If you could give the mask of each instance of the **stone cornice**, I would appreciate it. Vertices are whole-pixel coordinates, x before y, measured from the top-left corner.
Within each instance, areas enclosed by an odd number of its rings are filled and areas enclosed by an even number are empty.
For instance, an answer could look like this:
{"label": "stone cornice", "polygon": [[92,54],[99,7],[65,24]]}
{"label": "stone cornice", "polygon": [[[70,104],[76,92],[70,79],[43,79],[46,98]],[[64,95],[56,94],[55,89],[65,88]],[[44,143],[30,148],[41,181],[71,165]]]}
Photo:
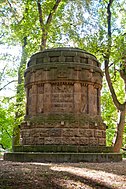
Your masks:
{"label": "stone cornice", "polygon": [[89,64],[84,64],[78,63],[78,64],[71,62],[72,63],[68,62],[63,63],[61,62],[62,63],[57,62],[50,64],[51,63],[46,63],[33,65],[27,68],[25,72],[25,77],[27,73],[30,72],[32,73],[36,71],[37,70],[49,71],[53,69],[64,68],[67,70],[71,69],[75,70],[79,69],[80,70],[89,70],[91,72],[96,72],[100,73],[100,74],[103,78],[103,73],[100,68]]}
{"label": "stone cornice", "polygon": [[[39,85],[37,86],[44,85],[46,83],[48,83],[58,85],[63,85],[61,84],[70,85],[74,85],[74,83],[78,83],[78,81],[44,81],[46,82],[38,81],[34,81],[36,82],[32,82],[25,84],[26,85],[24,86],[29,88],[34,85]],[[97,88],[101,89],[102,85],[98,83],[88,82],[89,81],[85,82],[87,81],[83,82],[80,81],[79,83],[83,86],[93,85],[95,87],[93,88]]]}

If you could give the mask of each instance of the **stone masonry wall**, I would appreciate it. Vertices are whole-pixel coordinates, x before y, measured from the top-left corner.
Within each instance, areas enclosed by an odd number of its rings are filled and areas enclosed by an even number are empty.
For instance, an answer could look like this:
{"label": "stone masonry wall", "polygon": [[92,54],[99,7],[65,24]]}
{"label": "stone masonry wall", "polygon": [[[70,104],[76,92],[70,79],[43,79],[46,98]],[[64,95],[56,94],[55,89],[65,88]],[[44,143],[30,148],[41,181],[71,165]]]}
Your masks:
{"label": "stone masonry wall", "polygon": [[55,145],[53,144],[59,145],[57,144],[70,145],[77,145],[100,146],[105,146],[106,136],[105,128],[104,125],[97,126],[96,123],[89,123],[91,122],[81,123],[77,122],[69,123],[69,121],[57,121],[54,123],[50,121],[50,125],[49,123],[42,124],[32,123],[34,124],[30,123],[30,126],[28,126],[26,121],[24,128],[22,127],[21,133],[22,143],[24,145],[41,145],[45,144],[46,145],[51,144]]}

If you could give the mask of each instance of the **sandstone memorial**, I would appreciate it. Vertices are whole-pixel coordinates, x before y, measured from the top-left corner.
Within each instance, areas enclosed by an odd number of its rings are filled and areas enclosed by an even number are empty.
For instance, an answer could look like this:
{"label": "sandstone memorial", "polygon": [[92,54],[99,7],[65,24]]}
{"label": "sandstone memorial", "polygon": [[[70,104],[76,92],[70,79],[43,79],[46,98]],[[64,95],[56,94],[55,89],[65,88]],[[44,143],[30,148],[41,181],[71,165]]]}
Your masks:
{"label": "sandstone memorial", "polygon": [[26,114],[24,120],[20,126],[20,138],[19,145],[13,145],[13,152],[4,154],[4,160],[21,161],[54,162],[72,162],[87,161],[94,162],[115,161],[119,161],[123,158],[120,153],[114,153],[112,147],[106,147],[106,126],[101,117],[100,95],[102,86],[102,80],[103,74],[100,68],[100,65],[95,56],[83,50],[76,48],[64,48],[47,49],[41,52],[34,54],[29,60],[25,74],[26,104]]}

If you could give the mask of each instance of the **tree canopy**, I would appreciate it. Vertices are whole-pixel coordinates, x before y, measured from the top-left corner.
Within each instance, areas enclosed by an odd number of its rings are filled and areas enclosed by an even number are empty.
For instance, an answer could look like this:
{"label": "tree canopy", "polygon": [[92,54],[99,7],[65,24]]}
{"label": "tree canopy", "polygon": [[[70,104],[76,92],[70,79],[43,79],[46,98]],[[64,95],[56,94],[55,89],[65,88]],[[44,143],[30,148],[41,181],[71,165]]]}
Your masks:
{"label": "tree canopy", "polygon": [[[17,94],[20,98],[22,94],[18,93],[18,87],[22,91],[23,78],[23,74],[27,60],[32,54],[45,48],[65,46],[72,46],[81,48],[95,55],[100,62],[104,73],[102,96],[102,115],[105,122],[108,126],[107,135],[107,143],[110,145],[114,144],[117,152],[122,147],[122,137],[124,137],[124,144],[126,140],[125,132],[124,134],[126,122],[125,116],[126,112],[126,35],[126,4],[124,0],[114,1],[116,0],[105,0],[101,1],[81,0],[38,0],[34,1],[28,0],[8,0],[6,1],[1,1],[0,8],[0,12],[1,18],[0,23],[1,27],[0,32],[0,44],[16,45],[20,45],[22,48],[22,57],[17,71],[18,79]],[[21,97],[22,105],[19,109],[24,110],[24,100],[24,91],[22,99]],[[3,87],[7,83],[0,85],[1,91]],[[8,110],[2,106],[3,112]],[[9,70],[9,74],[12,74],[12,70]],[[23,111],[20,115],[23,116]],[[115,139],[113,140],[114,135]]]}

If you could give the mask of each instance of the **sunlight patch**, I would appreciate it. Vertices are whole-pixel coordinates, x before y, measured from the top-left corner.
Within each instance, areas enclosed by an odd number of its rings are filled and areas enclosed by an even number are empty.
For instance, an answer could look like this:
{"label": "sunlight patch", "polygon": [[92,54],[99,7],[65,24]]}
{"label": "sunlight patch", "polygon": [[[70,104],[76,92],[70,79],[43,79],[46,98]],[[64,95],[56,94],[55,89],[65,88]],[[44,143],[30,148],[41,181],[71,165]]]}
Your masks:
{"label": "sunlight patch", "polygon": [[122,180],[122,177],[115,174],[109,173],[102,171],[95,170],[84,168],[65,167],[59,167],[53,166],[55,167],[51,167],[51,170],[56,171],[70,173],[71,175],[75,175],[83,178],[87,180],[88,180],[89,178],[90,182],[95,183],[99,183],[97,184],[102,186],[109,187],[119,188],[120,184],[124,186],[120,188],[123,189],[125,189],[126,187],[126,183],[124,181],[125,179]]}

